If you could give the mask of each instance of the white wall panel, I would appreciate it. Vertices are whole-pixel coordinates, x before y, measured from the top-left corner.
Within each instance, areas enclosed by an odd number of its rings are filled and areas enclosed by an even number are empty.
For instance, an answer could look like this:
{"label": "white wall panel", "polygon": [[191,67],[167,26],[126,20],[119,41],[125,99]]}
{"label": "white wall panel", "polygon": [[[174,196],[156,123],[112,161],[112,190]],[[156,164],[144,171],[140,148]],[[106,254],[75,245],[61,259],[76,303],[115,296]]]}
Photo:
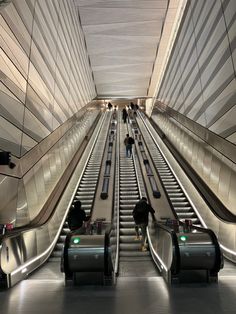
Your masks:
{"label": "white wall panel", "polygon": [[[180,26],[164,76],[157,96],[157,100],[169,106],[203,126],[211,130],[217,134],[231,141],[230,135],[236,132],[235,116],[235,112],[234,108],[236,103],[235,68],[236,44],[235,46],[236,14],[236,5],[234,0],[224,1],[219,0],[213,1],[193,0],[188,2],[181,26]],[[175,72],[178,66],[179,73]],[[235,142],[234,137],[232,137],[232,142]]]}
{"label": "white wall panel", "polygon": [[[16,179],[16,183],[19,187],[17,196],[20,201],[13,208],[0,206],[0,222],[3,218],[2,211],[14,211],[17,225],[27,224],[39,211],[57,182],[57,180],[77,149],[83,136],[78,139],[75,146],[71,145],[67,156],[61,155],[59,163],[56,155],[52,153],[51,165],[43,170],[43,174],[48,173],[48,180],[42,180],[42,172],[39,164],[30,169],[42,156],[49,149],[55,134],[53,130],[58,129],[56,136],[58,141],[73,124],[73,115],[80,116],[77,112],[94,98],[96,94],[91,70],[78,15],[73,0],[13,0],[10,4],[2,9],[0,15],[0,104],[0,150],[10,151],[17,164],[15,175],[22,175],[27,167],[26,161],[22,167],[21,160],[29,160],[29,165],[26,177]],[[60,164],[60,169],[57,174],[53,173],[53,181],[50,175]],[[4,193],[9,194],[10,192],[4,188]],[[0,171],[7,171],[6,167]],[[62,126],[63,122],[67,127]],[[63,145],[63,152],[66,147]]]}

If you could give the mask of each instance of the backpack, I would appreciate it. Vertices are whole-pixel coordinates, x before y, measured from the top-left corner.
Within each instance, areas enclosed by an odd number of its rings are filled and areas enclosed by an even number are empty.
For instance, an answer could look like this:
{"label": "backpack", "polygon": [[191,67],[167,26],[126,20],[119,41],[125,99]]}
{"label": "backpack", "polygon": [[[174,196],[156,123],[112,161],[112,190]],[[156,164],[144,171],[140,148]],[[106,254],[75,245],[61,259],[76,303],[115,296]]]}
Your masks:
{"label": "backpack", "polygon": [[128,144],[132,144],[131,145],[135,143],[133,138],[131,137],[129,137],[128,140]]}

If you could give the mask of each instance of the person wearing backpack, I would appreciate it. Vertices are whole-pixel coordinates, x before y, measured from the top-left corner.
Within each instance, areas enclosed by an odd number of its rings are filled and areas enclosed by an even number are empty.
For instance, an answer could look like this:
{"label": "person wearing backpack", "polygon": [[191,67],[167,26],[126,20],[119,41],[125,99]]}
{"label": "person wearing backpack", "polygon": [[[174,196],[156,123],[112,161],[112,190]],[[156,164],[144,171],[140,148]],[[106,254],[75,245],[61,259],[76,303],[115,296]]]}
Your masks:
{"label": "person wearing backpack", "polygon": [[146,229],[148,225],[149,215],[150,212],[153,220],[156,220],[154,213],[155,213],[154,209],[152,208],[150,204],[147,203],[147,199],[146,197],[142,197],[140,201],[136,204],[133,210],[133,216],[135,224],[135,231],[136,235],[135,240],[140,240],[139,228],[140,230],[141,228],[142,240],[142,244],[141,248],[142,252],[147,251],[146,242],[147,233]]}
{"label": "person wearing backpack", "polygon": [[126,149],[126,157],[131,157],[132,153],[132,145],[135,143],[133,138],[128,135],[130,134],[126,134],[126,138],[125,138],[124,142]]}

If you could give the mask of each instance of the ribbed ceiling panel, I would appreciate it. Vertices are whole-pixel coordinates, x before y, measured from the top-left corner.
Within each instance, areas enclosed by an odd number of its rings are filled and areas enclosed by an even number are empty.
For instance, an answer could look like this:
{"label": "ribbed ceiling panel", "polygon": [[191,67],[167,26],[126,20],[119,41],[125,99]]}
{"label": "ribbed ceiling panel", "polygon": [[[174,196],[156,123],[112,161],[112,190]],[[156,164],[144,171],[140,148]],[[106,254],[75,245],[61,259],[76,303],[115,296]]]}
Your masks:
{"label": "ribbed ceiling panel", "polygon": [[77,0],[75,2],[78,8],[82,26],[85,36],[86,43],[97,90],[98,96],[111,96],[115,95],[127,97],[142,96],[147,96],[147,92],[155,60],[167,7],[167,0],[157,1],[130,0],[122,1],[117,1]]}

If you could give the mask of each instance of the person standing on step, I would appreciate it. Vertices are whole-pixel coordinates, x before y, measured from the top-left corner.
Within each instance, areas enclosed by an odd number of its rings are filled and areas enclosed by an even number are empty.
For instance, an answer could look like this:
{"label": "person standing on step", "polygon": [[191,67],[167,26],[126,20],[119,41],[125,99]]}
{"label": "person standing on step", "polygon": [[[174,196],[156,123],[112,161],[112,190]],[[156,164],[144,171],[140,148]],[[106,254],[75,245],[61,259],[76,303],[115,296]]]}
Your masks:
{"label": "person standing on step", "polygon": [[155,212],[151,205],[147,203],[147,199],[146,197],[142,197],[135,206],[133,210],[133,216],[135,224],[135,231],[136,235],[135,240],[140,240],[139,228],[140,230],[141,228],[142,240],[141,238],[142,242],[141,250],[143,251],[147,251],[146,243],[147,233],[146,229],[148,225],[149,215],[150,212],[153,220],[156,220],[155,216]]}
{"label": "person standing on step", "polygon": [[126,157],[129,157],[127,158],[131,157],[132,153],[132,145],[135,143],[133,138],[128,135],[130,134],[126,134],[126,138],[125,138],[124,142],[126,149]]}
{"label": "person standing on step", "polygon": [[85,227],[83,228],[82,229],[83,225],[84,222],[89,220],[90,218],[90,216],[86,216],[85,210],[81,209],[81,202],[78,200],[74,202],[73,207],[71,207],[67,217],[68,225],[69,229],[73,232],[72,233],[80,232],[78,233],[85,233],[86,229]]}
{"label": "person standing on step", "polygon": [[127,119],[128,114],[125,108],[122,110],[122,118],[124,122],[125,124]]}

